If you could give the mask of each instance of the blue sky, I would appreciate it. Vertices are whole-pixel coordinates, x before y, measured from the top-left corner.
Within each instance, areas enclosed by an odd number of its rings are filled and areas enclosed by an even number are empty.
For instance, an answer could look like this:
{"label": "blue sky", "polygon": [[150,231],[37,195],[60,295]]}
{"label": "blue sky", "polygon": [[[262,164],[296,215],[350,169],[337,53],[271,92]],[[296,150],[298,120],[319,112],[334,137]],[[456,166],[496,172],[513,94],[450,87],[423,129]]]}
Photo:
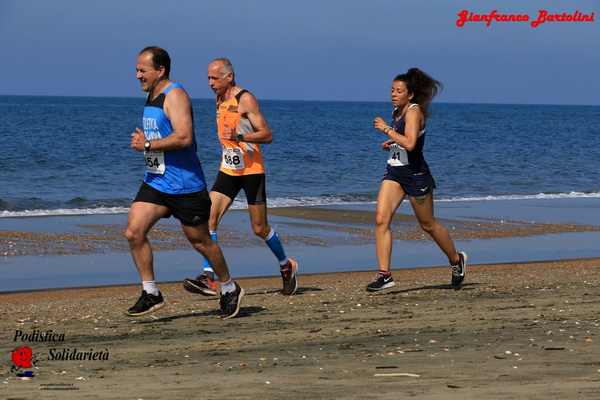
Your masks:
{"label": "blue sky", "polygon": [[[444,83],[445,89],[439,101],[455,102],[539,103],[544,104],[600,104],[600,1],[528,1],[368,0],[302,0],[156,1],[15,0],[0,0],[0,42],[3,50],[0,94],[39,95],[140,96],[139,86],[134,75],[135,59],[138,51],[147,45],[156,44],[169,50],[173,60],[172,78],[182,82],[194,98],[209,98],[213,96],[206,84],[206,65],[213,57],[226,56],[233,60],[239,83],[256,93],[259,98],[272,99],[387,101],[390,82],[394,75],[414,66],[420,67]],[[547,23],[535,29],[528,24],[494,23],[488,28],[479,22],[456,28],[457,13],[463,9],[484,14],[496,9],[504,13],[524,13],[536,16],[540,8],[555,12],[597,12],[594,23]]]}

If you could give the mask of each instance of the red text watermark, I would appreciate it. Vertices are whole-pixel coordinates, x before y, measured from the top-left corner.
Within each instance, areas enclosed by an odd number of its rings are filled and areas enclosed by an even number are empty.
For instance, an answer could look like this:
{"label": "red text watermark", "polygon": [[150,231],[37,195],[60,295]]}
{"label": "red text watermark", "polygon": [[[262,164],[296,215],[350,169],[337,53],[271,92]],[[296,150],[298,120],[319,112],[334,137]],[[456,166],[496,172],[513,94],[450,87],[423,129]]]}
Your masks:
{"label": "red text watermark", "polygon": [[528,14],[502,13],[497,10],[493,10],[486,14],[481,14],[464,9],[457,14],[456,26],[462,28],[467,23],[483,23],[488,27],[494,22],[502,23],[506,22],[521,23],[529,23],[532,28],[536,28],[545,23],[567,22],[574,23],[590,23],[595,21],[595,12],[585,13],[578,10],[573,12],[551,12],[547,10],[539,10],[537,14],[533,18]]}

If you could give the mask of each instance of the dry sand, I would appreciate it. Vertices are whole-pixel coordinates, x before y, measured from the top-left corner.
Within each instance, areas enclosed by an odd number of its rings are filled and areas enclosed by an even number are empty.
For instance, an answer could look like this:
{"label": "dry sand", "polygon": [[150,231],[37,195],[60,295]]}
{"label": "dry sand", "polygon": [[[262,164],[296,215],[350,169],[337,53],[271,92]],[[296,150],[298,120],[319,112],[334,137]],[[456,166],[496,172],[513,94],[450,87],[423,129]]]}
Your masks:
{"label": "dry sand", "polygon": [[[287,297],[278,294],[279,278],[240,279],[247,292],[239,318],[223,321],[216,315],[217,300],[185,292],[179,284],[161,284],[168,305],[151,316],[132,319],[122,313],[137,299],[139,287],[129,286],[0,294],[3,362],[0,372],[0,398],[15,399],[162,399],[166,398],[197,399],[394,399],[403,398],[448,399],[600,399],[600,295],[600,259],[471,267],[462,291],[448,288],[449,271],[446,267],[395,271],[396,287],[386,293],[371,295],[363,289],[373,272],[301,276],[301,290],[297,296]],[[29,345],[37,358],[36,376],[28,381],[19,380],[10,368],[10,352],[19,345]],[[105,361],[52,361],[48,359],[49,349],[108,350],[110,357]],[[17,329],[29,333],[36,329],[66,334],[64,343],[25,343],[12,341]]]}

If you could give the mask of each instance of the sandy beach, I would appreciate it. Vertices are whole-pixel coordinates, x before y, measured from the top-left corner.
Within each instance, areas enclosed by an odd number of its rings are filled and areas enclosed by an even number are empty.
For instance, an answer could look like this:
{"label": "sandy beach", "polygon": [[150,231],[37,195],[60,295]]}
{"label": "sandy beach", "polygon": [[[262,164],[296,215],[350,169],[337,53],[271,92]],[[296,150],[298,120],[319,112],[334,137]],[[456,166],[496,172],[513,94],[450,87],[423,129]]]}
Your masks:
{"label": "sandy beach", "polygon": [[[397,286],[387,293],[369,294],[363,288],[373,272],[302,275],[300,292],[292,298],[279,295],[279,278],[240,279],[247,292],[239,318],[223,322],[216,311],[217,300],[187,293],[176,283],[161,285],[168,305],[154,314],[133,320],[122,313],[138,297],[138,286],[124,286],[1,294],[2,353],[5,360],[1,367],[0,396],[8,399],[63,398],[106,399],[158,399],[168,397],[215,399],[341,398],[514,399],[590,399],[600,397],[599,305],[600,259],[501,265],[472,266],[462,291],[450,290],[448,268],[407,269],[395,272]],[[37,361],[32,380],[19,380],[10,368],[10,351],[23,344],[31,347]],[[64,348],[80,351],[108,351],[108,360],[49,360]],[[36,330],[64,334],[64,342],[13,342],[17,330],[31,334]]]}

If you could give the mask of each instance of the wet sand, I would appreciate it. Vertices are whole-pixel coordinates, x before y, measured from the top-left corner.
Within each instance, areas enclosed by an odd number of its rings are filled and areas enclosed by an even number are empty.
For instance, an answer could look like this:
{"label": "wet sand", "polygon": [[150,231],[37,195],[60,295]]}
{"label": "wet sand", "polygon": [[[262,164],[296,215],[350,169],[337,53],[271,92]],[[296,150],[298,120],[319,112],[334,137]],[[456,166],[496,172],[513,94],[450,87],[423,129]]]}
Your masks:
{"label": "wet sand", "polygon": [[[319,246],[353,245],[374,243],[374,211],[311,207],[270,208],[269,216],[279,218],[276,223],[279,235],[286,245]],[[122,224],[81,223],[68,227],[67,223],[64,232],[0,230],[0,257],[13,257],[24,256],[98,254],[130,251],[128,245],[122,234],[126,224],[126,216],[122,215]],[[454,240],[492,239],[535,236],[539,235],[582,232],[600,232],[600,225],[562,223],[543,223],[495,218],[477,218],[461,219],[437,218],[450,232]],[[155,251],[185,250],[190,248],[178,225],[172,220],[168,223],[160,223],[151,231],[149,238]],[[253,235],[247,221],[243,221],[243,229],[239,229],[239,225],[222,224],[219,229],[219,242],[225,247],[236,247],[265,246],[262,242]],[[419,227],[414,216],[398,213],[394,219],[392,229],[395,240],[417,241],[431,240]],[[235,210],[227,214],[239,220],[247,219],[247,211]],[[45,220],[39,217],[41,225]]]}
{"label": "wet sand", "polygon": [[[198,398],[207,399],[279,399],[285,397],[297,399],[395,399],[412,397],[430,399],[600,399],[600,316],[600,259],[471,267],[462,291],[448,288],[449,270],[443,267],[395,271],[396,287],[386,293],[370,294],[363,289],[373,272],[339,273],[301,276],[301,291],[292,298],[278,294],[279,278],[243,279],[239,281],[247,291],[239,318],[223,321],[217,316],[217,300],[186,293],[179,284],[160,284],[168,305],[151,316],[134,319],[122,315],[138,296],[139,286],[61,290],[0,294],[1,349],[5,359],[0,370],[0,398],[27,399],[41,398],[126,399]],[[33,380],[20,381],[10,369],[10,351],[21,345],[29,345],[38,359]],[[67,361],[47,360],[51,349],[108,350],[108,361]],[[13,341],[16,329],[29,333],[35,330],[64,333],[66,341],[54,343]],[[63,387],[76,390],[44,390]]]}

